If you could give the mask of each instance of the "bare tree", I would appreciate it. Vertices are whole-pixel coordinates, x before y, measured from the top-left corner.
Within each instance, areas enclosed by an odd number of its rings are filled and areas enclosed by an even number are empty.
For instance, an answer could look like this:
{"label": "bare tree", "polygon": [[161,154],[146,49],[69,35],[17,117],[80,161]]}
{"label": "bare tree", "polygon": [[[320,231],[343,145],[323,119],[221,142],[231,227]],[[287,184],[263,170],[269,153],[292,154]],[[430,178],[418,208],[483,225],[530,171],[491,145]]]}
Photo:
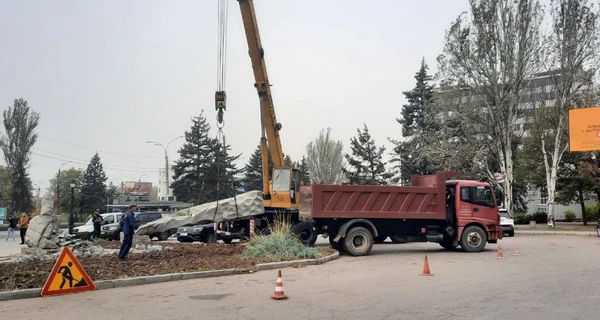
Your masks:
{"label": "bare tree", "polygon": [[551,31],[546,42],[548,51],[547,70],[551,70],[554,90],[556,96],[554,105],[550,107],[543,107],[538,110],[538,118],[543,119],[542,128],[536,131],[536,140],[540,142],[546,178],[547,204],[547,215],[554,214],[554,207],[556,196],[556,187],[557,173],[563,154],[569,149],[568,136],[568,109],[583,107],[594,99],[592,84],[600,58],[598,48],[600,44],[599,13],[593,4],[589,5],[587,0],[551,0],[551,14],[552,18]]}
{"label": "bare tree", "polygon": [[467,21],[463,12],[452,24],[446,35],[443,52],[439,59],[440,74],[445,81],[469,90],[474,96],[472,109],[462,110],[466,123],[477,124],[477,132],[469,142],[476,149],[486,149],[482,154],[490,154],[483,163],[495,162],[503,175],[504,205],[510,211],[512,204],[514,173],[513,175],[513,148],[519,137],[515,130],[518,108],[522,100],[522,91],[527,88],[529,80],[538,69],[542,48],[539,30],[543,16],[543,11],[537,0],[470,0],[470,15],[471,21]]}
{"label": "bare tree", "polygon": [[316,139],[308,144],[306,148],[308,169],[312,183],[323,184],[337,184],[342,183],[345,179],[342,169],[344,166],[343,162],[344,158],[343,151],[343,145],[342,141],[332,140],[330,136],[331,128],[327,128],[327,130],[322,129]]}

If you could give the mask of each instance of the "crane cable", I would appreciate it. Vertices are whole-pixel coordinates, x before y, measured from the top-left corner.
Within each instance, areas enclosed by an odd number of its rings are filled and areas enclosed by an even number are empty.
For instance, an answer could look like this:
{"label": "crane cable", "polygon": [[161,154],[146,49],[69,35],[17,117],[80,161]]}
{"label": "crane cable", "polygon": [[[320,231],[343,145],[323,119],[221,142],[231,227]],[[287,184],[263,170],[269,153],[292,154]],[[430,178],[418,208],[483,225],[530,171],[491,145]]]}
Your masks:
{"label": "crane cable", "polygon": [[[223,93],[223,101],[221,105],[217,104],[217,128],[216,145],[217,149],[216,160],[217,167],[216,190],[216,205],[213,220],[215,222],[219,204],[220,193],[221,167],[221,163],[227,152],[227,148],[225,136],[223,132],[224,123],[224,119],[223,115],[225,106],[226,63],[227,37],[228,4],[228,0],[218,0],[218,26],[217,35],[218,43],[217,47],[218,51],[217,56],[217,94]],[[239,216],[237,201],[235,194],[236,190],[232,181],[232,187],[234,190],[234,198],[236,211],[236,215]],[[215,240],[216,242],[217,229],[215,227]]]}

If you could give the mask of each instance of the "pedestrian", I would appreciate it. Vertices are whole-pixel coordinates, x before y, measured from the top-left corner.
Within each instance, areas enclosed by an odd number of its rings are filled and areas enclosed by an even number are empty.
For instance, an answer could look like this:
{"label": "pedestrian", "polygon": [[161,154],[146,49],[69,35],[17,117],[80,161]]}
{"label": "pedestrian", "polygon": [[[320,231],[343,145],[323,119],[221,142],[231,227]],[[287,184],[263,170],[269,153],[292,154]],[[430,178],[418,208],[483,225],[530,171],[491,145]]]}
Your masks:
{"label": "pedestrian", "polygon": [[123,220],[123,232],[124,236],[122,244],[120,249],[119,256],[120,260],[125,260],[126,257],[132,245],[133,235],[135,231],[139,226],[135,219],[134,213],[137,209],[137,206],[135,204],[131,204]]}
{"label": "pedestrian", "polygon": [[25,244],[25,237],[29,222],[29,218],[27,214],[28,213],[23,212],[18,222],[18,226],[20,229],[21,245]]}
{"label": "pedestrian", "polygon": [[116,230],[115,231],[113,236],[113,240],[120,241],[120,235],[123,229],[123,225],[126,214],[126,210],[124,208],[121,213],[122,214],[120,218],[119,223]]}
{"label": "pedestrian", "polygon": [[14,215],[12,215],[8,220],[8,224],[9,224],[8,228],[8,232],[6,240],[7,242],[9,238],[10,237],[12,236],[13,243],[15,240],[15,236],[14,236],[17,225]]}
{"label": "pedestrian", "polygon": [[95,239],[99,239],[100,237],[101,226],[102,224],[103,219],[99,212],[99,210],[96,210],[93,214],[93,228],[94,226],[93,236]]}

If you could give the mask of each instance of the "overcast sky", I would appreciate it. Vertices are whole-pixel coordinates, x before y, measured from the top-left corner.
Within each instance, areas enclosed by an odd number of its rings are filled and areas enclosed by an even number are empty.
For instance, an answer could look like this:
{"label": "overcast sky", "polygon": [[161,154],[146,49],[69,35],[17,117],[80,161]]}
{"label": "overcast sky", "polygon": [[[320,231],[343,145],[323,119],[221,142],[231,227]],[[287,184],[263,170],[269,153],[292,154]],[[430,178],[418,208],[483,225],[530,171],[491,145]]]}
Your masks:
{"label": "overcast sky", "polygon": [[[45,189],[61,165],[68,160],[73,162],[62,167],[85,167],[95,151],[99,152],[110,182],[118,183],[127,180],[158,181],[158,168],[164,167],[163,150],[144,141],[156,140],[165,144],[190,128],[192,118],[203,110],[215,129],[214,93],[216,89],[217,25],[217,0],[113,0],[93,1],[38,1],[0,1],[0,108],[4,109],[22,96],[41,116],[38,141],[33,150],[30,173],[35,185]],[[401,91],[412,89],[422,56],[430,65],[432,74],[436,69],[435,58],[441,51],[444,33],[456,16],[468,8],[468,0],[304,0],[255,0],[255,7],[278,119],[284,125],[281,133],[284,152],[297,161],[304,154],[306,145],[317,136],[320,129],[330,126],[335,139],[342,139],[348,152],[350,138],[364,122],[370,129],[377,143],[391,147],[387,137],[400,137],[402,128],[395,122],[405,101]],[[240,165],[244,164],[260,140],[259,105],[238,4],[236,0],[229,0],[229,11],[226,91],[229,99],[223,132],[236,153],[243,153]],[[169,146],[170,161],[176,160],[183,138]]]}

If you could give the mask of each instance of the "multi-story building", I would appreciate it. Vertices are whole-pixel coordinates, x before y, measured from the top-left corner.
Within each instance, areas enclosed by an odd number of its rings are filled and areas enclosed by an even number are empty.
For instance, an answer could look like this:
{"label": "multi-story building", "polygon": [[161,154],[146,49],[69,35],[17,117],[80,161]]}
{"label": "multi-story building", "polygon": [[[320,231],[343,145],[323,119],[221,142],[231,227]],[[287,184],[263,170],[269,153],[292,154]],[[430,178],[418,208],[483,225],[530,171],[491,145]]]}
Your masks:
{"label": "multi-story building", "polygon": [[[546,107],[554,107],[558,96],[555,84],[561,82],[561,77],[559,71],[549,71],[536,74],[529,80],[527,88],[520,93],[521,97],[517,113],[517,118],[514,127],[515,133],[519,136],[527,137],[530,133],[535,121],[536,110]],[[435,93],[442,96],[448,103],[456,105],[475,101],[479,98],[469,88],[453,86],[449,87],[436,88]],[[526,197],[528,204],[528,213],[531,214],[541,211],[545,212],[547,209],[547,198],[543,190],[535,189],[530,189]],[[571,211],[575,212],[578,218],[581,218],[581,209],[579,203],[574,203],[566,206],[564,205],[555,204],[554,211],[555,219],[563,219],[566,211]],[[590,204],[596,201],[595,196],[589,196],[586,202]],[[445,114],[437,114],[438,119],[444,121]],[[468,106],[473,107],[472,102]],[[479,124],[472,124],[475,127]],[[485,112],[484,107],[481,112]],[[450,110],[448,114],[453,113]],[[545,170],[543,167],[539,170]]]}

